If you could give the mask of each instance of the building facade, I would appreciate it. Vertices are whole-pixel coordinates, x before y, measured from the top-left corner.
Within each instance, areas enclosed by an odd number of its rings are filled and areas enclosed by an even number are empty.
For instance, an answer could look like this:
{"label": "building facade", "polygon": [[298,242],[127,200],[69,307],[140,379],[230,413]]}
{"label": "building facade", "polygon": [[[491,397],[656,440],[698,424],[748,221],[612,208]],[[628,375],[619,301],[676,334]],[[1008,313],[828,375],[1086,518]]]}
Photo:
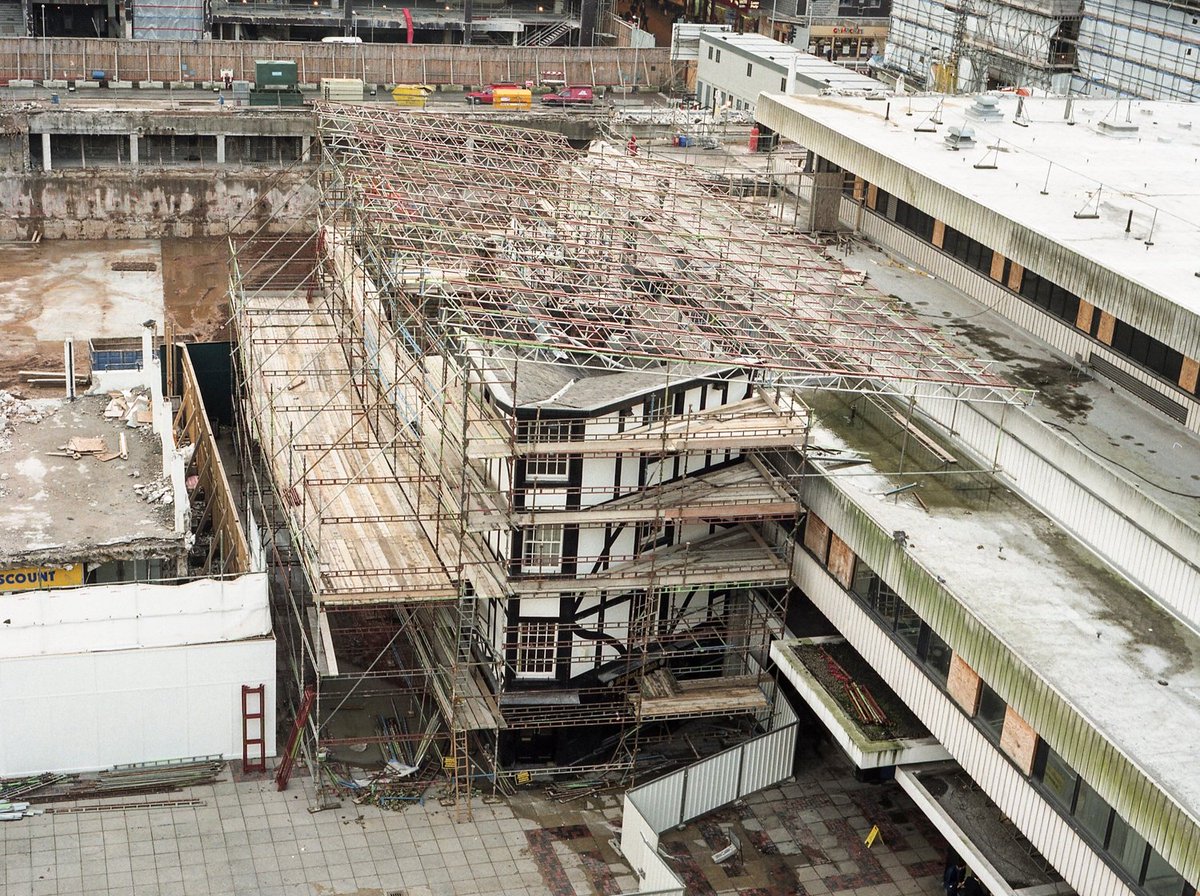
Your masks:
{"label": "building facade", "polygon": [[1200,9],[1186,0],[1141,0],[1125,3],[1102,0],[1051,0],[1035,3],[1013,3],[1006,0],[968,0],[962,3],[931,3],[902,0],[893,9],[890,40],[881,69],[891,77],[903,77],[906,84],[917,89],[962,92],[1004,88],[1103,96],[1126,96],[1166,100],[1193,100],[1198,83],[1197,56],[1200,51]]}
{"label": "building facade", "polygon": [[[951,455],[927,458],[939,486],[920,478],[921,461],[908,454],[911,477],[854,478],[828,466],[806,483],[804,551],[797,551],[795,583],[927,725],[969,777],[1078,893],[1191,894],[1197,878],[1197,794],[1177,761],[1179,731],[1144,714],[1165,699],[1175,706],[1162,717],[1186,722],[1198,709],[1189,697],[1197,672],[1196,571],[1189,560],[1200,536],[1186,499],[1161,490],[1145,491],[1122,470],[1081,448],[1108,432],[1104,425],[1080,425],[1077,442],[1055,418],[1038,420],[1027,411],[948,410],[919,400],[916,407]],[[1192,259],[1182,248],[1189,228],[1150,232],[1154,214],[1126,208],[1120,221],[1070,162],[1085,158],[1089,175],[1106,176],[1132,146],[1111,132],[1159,124],[1174,137],[1191,108],[1152,104],[1106,119],[1107,108],[1062,100],[930,99],[921,106],[897,98],[884,108],[853,98],[809,104],[802,98],[762,97],[756,114],[762,123],[809,148],[813,200],[835,224],[857,232],[959,289],[1127,393],[1164,434],[1155,451],[1196,443],[1195,340],[1200,331],[1189,292],[1176,289]],[[820,416],[833,444],[879,456],[905,438],[893,420],[835,411]],[[970,456],[992,470],[986,506],[972,504],[964,473]],[[938,800],[923,790],[920,768],[902,768],[897,775],[923,806]],[[908,487],[921,500],[880,502],[873,496]],[[1166,649],[1176,658],[1165,666],[1146,665],[1145,656]],[[1145,278],[1146,253],[1168,249],[1152,262],[1165,276]],[[772,650],[783,670],[795,665],[779,643]]]}
{"label": "building facade", "polygon": [[57,402],[38,401],[36,414],[21,413],[3,448],[8,503],[0,543],[0,610],[6,625],[0,652],[0,776],[89,771],[120,764],[149,763],[179,757],[241,757],[246,745],[244,688],[254,688],[257,744],[248,755],[255,760],[275,753],[275,652],[264,558],[249,551],[189,359],[182,361],[181,410],[177,416],[163,396],[148,334],[142,351],[134,339],[132,351],[100,350],[92,362],[100,393]]}
{"label": "building facade", "polygon": [[700,105],[713,109],[727,108],[752,111],[760,93],[786,91],[790,81],[793,91],[800,94],[815,94],[825,90],[870,92],[883,89],[883,85],[872,78],[805,52],[796,47],[757,35],[702,31],[699,35],[699,53],[697,66],[696,91]]}

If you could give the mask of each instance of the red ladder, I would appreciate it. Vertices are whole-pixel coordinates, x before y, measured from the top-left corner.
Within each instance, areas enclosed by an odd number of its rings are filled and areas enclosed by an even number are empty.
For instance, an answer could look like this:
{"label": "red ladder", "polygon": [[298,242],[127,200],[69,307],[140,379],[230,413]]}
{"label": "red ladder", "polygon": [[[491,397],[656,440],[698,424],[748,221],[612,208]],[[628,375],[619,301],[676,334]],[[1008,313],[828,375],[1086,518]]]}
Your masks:
{"label": "red ladder", "polygon": [[286,790],[299,750],[303,729],[316,698],[316,688],[310,684],[305,689],[302,701],[275,776],[278,791]]}
{"label": "red ladder", "polygon": [[[243,774],[266,772],[265,684],[255,686],[243,685],[241,690],[243,750]],[[252,698],[257,698],[257,708],[252,710],[251,703]],[[251,728],[255,728],[255,736],[251,736]],[[251,753],[252,748],[257,748],[253,757]]]}

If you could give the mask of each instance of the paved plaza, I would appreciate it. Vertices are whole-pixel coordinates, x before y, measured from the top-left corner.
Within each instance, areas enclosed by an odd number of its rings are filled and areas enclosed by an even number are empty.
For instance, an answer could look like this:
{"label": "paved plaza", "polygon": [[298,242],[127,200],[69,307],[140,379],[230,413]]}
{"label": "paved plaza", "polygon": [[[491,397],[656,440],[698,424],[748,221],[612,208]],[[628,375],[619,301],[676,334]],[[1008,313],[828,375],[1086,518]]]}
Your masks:
{"label": "paved plaza", "polygon": [[[126,801],[199,799],[201,806],[46,815],[0,824],[4,860],[0,890],[7,896],[132,896],[393,896],[441,896],[479,894],[613,895],[637,891],[635,876],[609,843],[619,837],[621,808],[618,792],[567,803],[550,802],[535,788],[493,805],[477,797],[471,822],[455,823],[454,811],[433,798],[392,811],[343,801],[339,808],[310,813],[310,780],[296,777],[288,791],[279,794],[269,777],[235,781],[228,771],[216,785]],[[811,760],[796,781],[757,793],[740,805],[727,807],[663,837],[662,849],[687,884],[689,894],[908,896],[939,893],[944,846],[919,812],[895,784],[872,785],[855,782],[849,764],[838,755]],[[730,830],[742,841],[741,856],[717,866],[711,856],[727,844]],[[862,839],[874,823],[883,835],[868,850]],[[54,808],[89,804],[54,803]]]}

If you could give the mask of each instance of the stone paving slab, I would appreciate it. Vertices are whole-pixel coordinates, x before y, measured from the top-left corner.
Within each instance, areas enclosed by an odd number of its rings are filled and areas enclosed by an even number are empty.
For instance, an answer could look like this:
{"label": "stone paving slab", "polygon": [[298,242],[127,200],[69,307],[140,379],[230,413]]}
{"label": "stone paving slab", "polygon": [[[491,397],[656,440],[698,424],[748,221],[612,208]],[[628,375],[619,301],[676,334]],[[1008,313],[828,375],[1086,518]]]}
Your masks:
{"label": "stone paving slab", "polygon": [[[297,777],[288,791],[279,794],[269,778],[231,780],[228,774],[217,784],[180,793],[124,800],[201,799],[205,806],[41,816],[0,824],[0,892],[7,896],[392,896],[486,896],[490,895],[615,896],[636,890],[636,877],[608,843],[620,833],[621,798],[618,791],[563,805],[530,789],[500,804],[474,800],[472,821],[456,824],[454,811],[431,799],[393,811],[343,801],[340,808],[310,814],[310,780]],[[939,894],[944,844],[897,784],[859,784],[840,753],[809,761],[796,781],[768,789],[663,836],[663,847],[695,896],[742,894],[749,896],[911,896]],[[728,830],[735,830],[743,846],[740,857],[719,866],[711,859],[727,842]],[[880,826],[881,838],[869,850],[861,842],[873,823]]]}

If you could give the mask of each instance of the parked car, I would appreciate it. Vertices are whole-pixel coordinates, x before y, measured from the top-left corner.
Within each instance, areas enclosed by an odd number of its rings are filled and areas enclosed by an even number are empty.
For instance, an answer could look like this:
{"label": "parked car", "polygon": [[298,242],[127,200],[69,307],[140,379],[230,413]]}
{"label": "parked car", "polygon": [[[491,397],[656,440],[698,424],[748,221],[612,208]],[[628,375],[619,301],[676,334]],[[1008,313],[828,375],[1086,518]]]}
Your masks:
{"label": "parked car", "polygon": [[465,94],[466,101],[471,105],[485,104],[490,105],[493,103],[493,95],[496,90],[512,90],[523,89],[523,86],[513,83],[499,83],[490,85],[482,89]]}
{"label": "parked car", "polygon": [[543,95],[540,102],[549,105],[591,105],[594,101],[594,92],[592,86],[567,86],[554,93]]}

